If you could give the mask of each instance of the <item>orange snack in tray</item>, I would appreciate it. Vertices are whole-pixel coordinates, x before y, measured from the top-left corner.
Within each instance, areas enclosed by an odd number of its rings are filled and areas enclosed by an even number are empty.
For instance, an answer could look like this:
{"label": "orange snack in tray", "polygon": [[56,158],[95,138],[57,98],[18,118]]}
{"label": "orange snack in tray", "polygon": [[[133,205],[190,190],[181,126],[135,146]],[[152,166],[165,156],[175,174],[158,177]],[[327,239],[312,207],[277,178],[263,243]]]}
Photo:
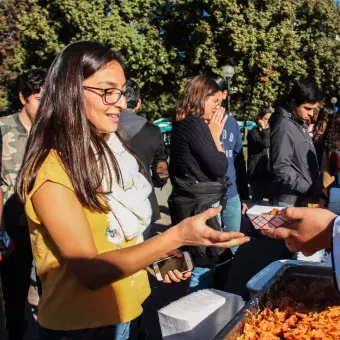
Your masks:
{"label": "orange snack in tray", "polygon": [[[290,340],[331,340],[340,339],[340,297],[333,286],[327,282],[313,282],[310,284],[303,284],[299,280],[295,280],[285,287],[285,289],[278,294],[277,299],[273,301],[271,296],[267,302],[266,308],[258,314],[251,316],[244,326],[243,334],[236,339],[238,340],[279,340],[283,339]],[[302,297],[305,303],[300,302]]]}
{"label": "orange snack in tray", "polygon": [[308,203],[308,207],[311,208],[318,208],[321,206],[319,204],[315,203]]}
{"label": "orange snack in tray", "polygon": [[271,211],[262,213],[261,215],[279,215],[280,213],[280,209],[275,208],[274,207]]}

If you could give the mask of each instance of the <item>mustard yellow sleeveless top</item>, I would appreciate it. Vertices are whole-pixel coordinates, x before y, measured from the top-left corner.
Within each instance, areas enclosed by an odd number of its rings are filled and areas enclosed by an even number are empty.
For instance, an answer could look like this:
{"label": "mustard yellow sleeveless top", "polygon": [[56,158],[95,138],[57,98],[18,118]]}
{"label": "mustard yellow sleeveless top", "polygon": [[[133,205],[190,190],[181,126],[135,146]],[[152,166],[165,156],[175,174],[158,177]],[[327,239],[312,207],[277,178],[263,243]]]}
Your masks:
{"label": "mustard yellow sleeveless top", "polygon": [[[33,194],[47,181],[58,183],[73,191],[74,189],[69,178],[55,152],[51,151],[38,172],[34,187],[27,200],[25,206],[29,227],[34,259],[36,263],[38,276],[41,280],[43,293],[38,305],[38,323],[45,328],[56,330],[74,330],[88,328],[92,328],[126,322],[138,317],[142,312],[141,303],[150,295],[150,289],[146,271],[143,270],[135,274],[96,291],[90,291],[79,284],[76,278],[68,268],[67,261],[62,258],[60,253],[36,214],[31,199]],[[101,213],[97,213],[84,208],[84,212],[88,221],[98,253],[102,253],[131,246],[136,244],[136,239],[117,245],[109,241],[106,235],[106,230],[108,226],[108,215]]]}

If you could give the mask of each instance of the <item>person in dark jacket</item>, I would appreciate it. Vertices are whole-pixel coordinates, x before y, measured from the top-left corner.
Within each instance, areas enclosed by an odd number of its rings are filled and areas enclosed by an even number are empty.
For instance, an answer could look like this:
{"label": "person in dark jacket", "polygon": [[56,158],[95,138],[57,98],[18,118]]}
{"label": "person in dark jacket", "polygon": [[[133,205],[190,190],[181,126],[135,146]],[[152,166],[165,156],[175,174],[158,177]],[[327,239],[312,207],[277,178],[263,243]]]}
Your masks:
{"label": "person in dark jacket", "polygon": [[269,167],[270,132],[269,121],[273,110],[269,107],[263,107],[260,111],[258,118],[258,127],[255,128],[249,131],[247,136],[248,148],[248,178],[251,188],[253,202],[258,202],[266,198],[271,198],[270,185],[271,179],[271,175]]}
{"label": "person in dark jacket", "polygon": [[[182,209],[183,203],[186,199],[192,201],[193,193],[187,193],[177,186],[177,182],[190,179],[190,181],[200,184],[208,182],[216,182],[225,177],[228,169],[228,162],[221,143],[221,134],[227,118],[223,118],[224,110],[221,106],[222,98],[222,93],[217,83],[211,77],[200,75],[192,79],[187,86],[181,99],[177,101],[176,110],[176,114],[173,120],[173,126],[170,151],[170,164],[169,166],[170,178],[173,185],[173,191],[169,199],[170,214],[173,222],[178,216]],[[200,263],[194,270],[191,278],[189,290],[190,292],[205,288],[211,288],[213,275],[213,270],[211,266],[202,267]],[[188,213],[194,215],[197,209],[192,208]],[[180,202],[178,197],[182,197],[182,204],[174,204],[176,200]],[[201,203],[198,199],[196,203],[197,208]],[[221,195],[224,196],[227,189],[226,187]]]}
{"label": "person in dark jacket", "polygon": [[[140,91],[138,84],[132,80],[128,80],[126,86],[126,87],[130,87],[134,90],[132,96],[127,103],[127,109],[123,110],[120,116],[118,131],[120,133],[129,141],[132,148],[135,153],[145,166],[146,177],[153,186],[158,188],[162,187],[167,183],[168,177],[168,170],[167,157],[162,135],[160,129],[156,126],[148,122],[146,118],[137,115],[136,112],[141,106]],[[160,211],[154,189],[149,198],[152,209],[152,223],[160,218]]]}
{"label": "person in dark jacket", "polygon": [[270,158],[271,166],[274,177],[273,189],[274,193],[274,204],[281,206],[306,206],[311,202],[317,200],[321,189],[318,162],[313,142],[308,132],[308,126],[321,99],[321,93],[315,81],[308,78],[297,80],[291,90],[288,97],[288,101],[285,105],[278,107],[270,119],[271,135]]}

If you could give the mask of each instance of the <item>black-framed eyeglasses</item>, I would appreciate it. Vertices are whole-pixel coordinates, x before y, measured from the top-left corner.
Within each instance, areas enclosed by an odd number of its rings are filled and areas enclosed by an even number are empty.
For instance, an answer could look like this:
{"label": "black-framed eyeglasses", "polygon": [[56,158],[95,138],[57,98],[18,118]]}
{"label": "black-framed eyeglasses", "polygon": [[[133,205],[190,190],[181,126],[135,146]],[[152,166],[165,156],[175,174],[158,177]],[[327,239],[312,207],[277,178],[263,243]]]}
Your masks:
{"label": "black-framed eyeglasses", "polygon": [[117,88],[106,88],[106,89],[88,86],[83,86],[84,89],[89,90],[98,90],[102,92],[104,100],[104,103],[109,104],[115,104],[120,100],[122,96],[125,96],[127,102],[131,99],[134,93],[134,90],[130,87],[129,87],[124,91],[121,90]]}

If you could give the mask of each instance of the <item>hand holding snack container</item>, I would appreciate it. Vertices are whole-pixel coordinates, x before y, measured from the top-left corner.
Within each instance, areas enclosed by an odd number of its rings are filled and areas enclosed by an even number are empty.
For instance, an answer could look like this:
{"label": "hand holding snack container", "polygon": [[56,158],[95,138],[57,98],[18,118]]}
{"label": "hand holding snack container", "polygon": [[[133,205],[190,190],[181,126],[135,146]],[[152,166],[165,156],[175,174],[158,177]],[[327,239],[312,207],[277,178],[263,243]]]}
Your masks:
{"label": "hand holding snack container", "polygon": [[279,207],[263,206],[256,205],[249,209],[246,213],[249,218],[255,229],[259,230],[268,229],[272,229],[280,227],[284,227],[288,225],[289,221],[284,215],[281,215],[281,210],[283,210],[283,207]]}

